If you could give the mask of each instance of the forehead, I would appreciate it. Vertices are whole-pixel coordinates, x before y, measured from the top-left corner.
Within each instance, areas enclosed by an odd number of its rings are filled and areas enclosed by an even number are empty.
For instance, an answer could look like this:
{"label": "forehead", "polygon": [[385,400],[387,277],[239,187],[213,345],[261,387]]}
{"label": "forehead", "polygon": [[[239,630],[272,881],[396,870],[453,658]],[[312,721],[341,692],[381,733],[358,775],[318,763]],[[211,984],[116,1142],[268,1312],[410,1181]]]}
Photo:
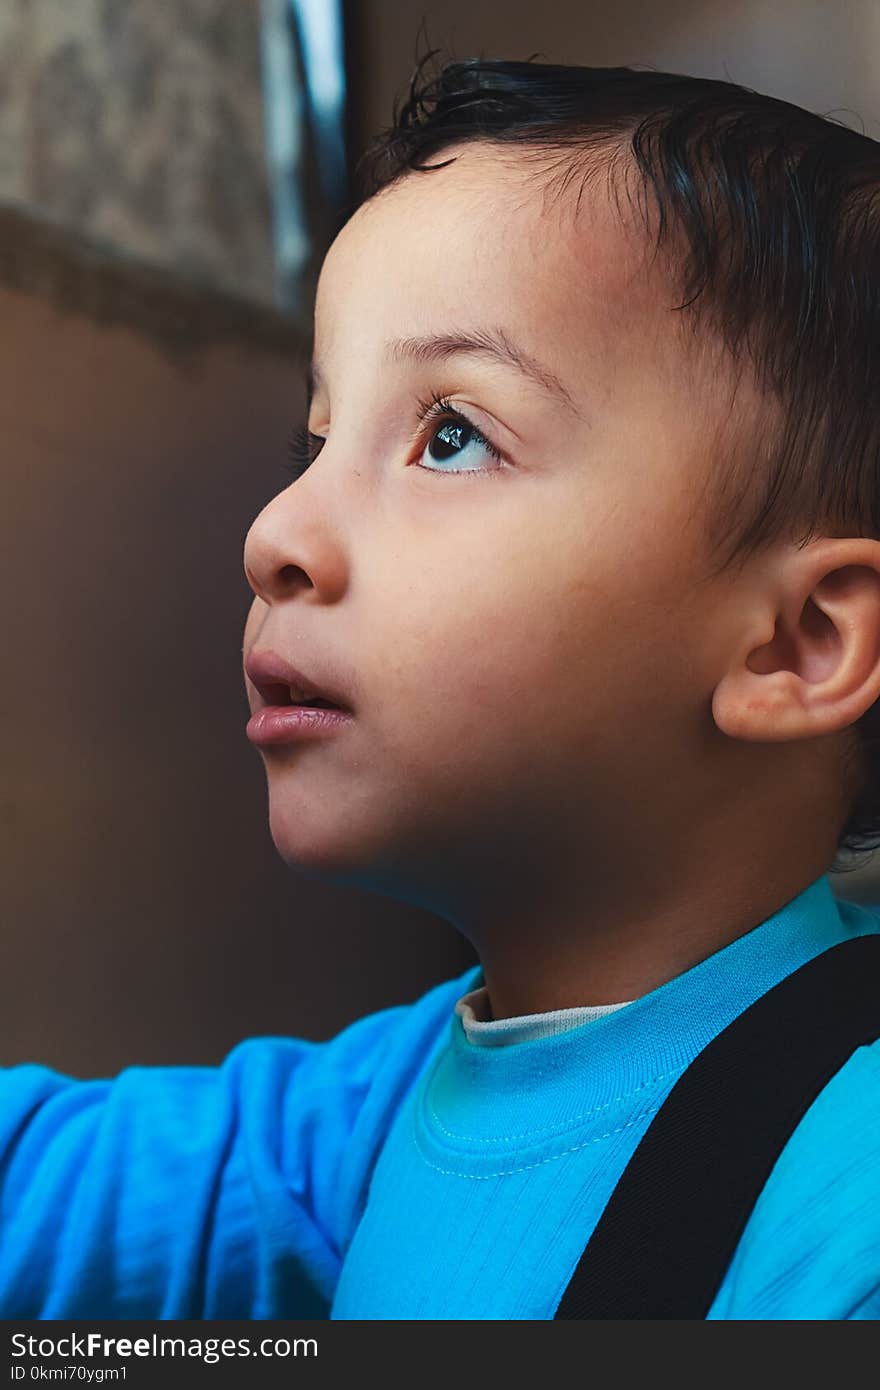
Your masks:
{"label": "forehead", "polygon": [[379,339],[449,327],[469,328],[501,324],[513,339],[571,380],[571,359],[594,356],[604,360],[621,349],[623,338],[643,337],[647,320],[656,317],[657,295],[645,267],[645,235],[624,221],[608,195],[604,175],[592,180],[583,191],[550,185],[546,163],[523,159],[520,151],[482,144],[454,145],[432,156],[432,163],[455,157],[446,167],[408,174],[357,209],[329,249],[320,273],[315,306],[316,358],[332,352],[339,335],[344,335],[346,350],[367,349]]}

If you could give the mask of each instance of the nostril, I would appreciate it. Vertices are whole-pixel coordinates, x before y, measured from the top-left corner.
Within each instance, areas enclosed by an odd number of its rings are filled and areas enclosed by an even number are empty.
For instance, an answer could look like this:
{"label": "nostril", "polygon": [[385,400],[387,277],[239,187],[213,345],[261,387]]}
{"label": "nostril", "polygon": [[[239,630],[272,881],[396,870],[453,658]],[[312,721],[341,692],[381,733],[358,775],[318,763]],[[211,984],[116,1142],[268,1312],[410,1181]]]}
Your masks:
{"label": "nostril", "polygon": [[291,587],[295,587],[303,584],[307,587],[311,586],[311,581],[307,573],[298,565],[294,563],[284,563],[278,571],[278,577],[286,591]]}

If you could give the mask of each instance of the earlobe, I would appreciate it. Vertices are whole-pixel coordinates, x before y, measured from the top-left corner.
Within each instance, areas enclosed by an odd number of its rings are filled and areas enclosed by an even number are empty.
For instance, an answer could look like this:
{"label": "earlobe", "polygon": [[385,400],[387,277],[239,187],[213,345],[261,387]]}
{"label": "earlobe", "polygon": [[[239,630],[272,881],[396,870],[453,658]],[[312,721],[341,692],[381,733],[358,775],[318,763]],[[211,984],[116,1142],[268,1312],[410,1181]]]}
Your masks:
{"label": "earlobe", "polygon": [[724,676],[713,693],[712,712],[717,727],[730,738],[761,742],[786,742],[809,736],[820,731],[810,727],[802,700],[802,681],[793,671],[779,670],[758,675],[746,666]]}
{"label": "earlobe", "polygon": [[783,597],[771,641],[756,641],[718,683],[711,699],[715,725],[729,737],[762,742],[784,742],[833,734],[854,724],[880,697],[880,542],[868,540],[824,540],[799,556],[786,573]]}

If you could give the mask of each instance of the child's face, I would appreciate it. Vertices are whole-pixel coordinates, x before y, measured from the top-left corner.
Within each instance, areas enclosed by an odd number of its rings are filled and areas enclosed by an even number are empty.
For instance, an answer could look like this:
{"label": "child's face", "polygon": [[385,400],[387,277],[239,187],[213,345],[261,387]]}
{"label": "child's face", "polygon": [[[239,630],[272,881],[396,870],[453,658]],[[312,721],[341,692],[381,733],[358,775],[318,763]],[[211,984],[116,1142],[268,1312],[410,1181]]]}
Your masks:
{"label": "child's face", "polygon": [[[548,886],[630,871],[634,852],[679,856],[692,829],[699,765],[720,648],[710,638],[718,598],[698,583],[702,558],[697,483],[703,471],[712,392],[700,396],[671,325],[674,291],[644,269],[642,240],[625,232],[598,190],[586,195],[576,222],[571,199],[545,201],[510,154],[503,160],[487,146],[466,146],[444,170],[412,175],[357,211],[326,254],[316,300],[315,358],[322,380],[313,397],[309,425],[326,441],[308,472],[269,502],[248,531],[244,559],[254,598],[243,647],[277,652],[312,679],[344,693],[356,717],[327,739],[264,749],[273,840],[285,861],[334,880],[372,888],[429,907],[459,924],[503,898],[521,907],[544,900]],[[571,403],[500,359],[462,353],[432,362],[389,358],[388,339],[498,331],[559,379]],[[471,433],[456,436],[443,416],[418,435],[419,401],[437,390],[500,450],[502,466]],[[251,709],[263,703],[246,677]]]}

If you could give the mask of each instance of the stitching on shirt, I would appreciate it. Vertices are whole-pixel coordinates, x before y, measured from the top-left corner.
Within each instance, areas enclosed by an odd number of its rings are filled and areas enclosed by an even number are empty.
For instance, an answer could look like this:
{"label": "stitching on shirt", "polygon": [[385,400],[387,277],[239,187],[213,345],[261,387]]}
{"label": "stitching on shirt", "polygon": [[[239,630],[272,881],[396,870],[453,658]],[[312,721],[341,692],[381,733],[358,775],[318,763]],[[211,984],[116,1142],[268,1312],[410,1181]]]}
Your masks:
{"label": "stitching on shirt", "polygon": [[[493,1136],[489,1138],[474,1136],[450,1130],[444,1126],[426,1092],[426,1102],[432,1119],[439,1130],[448,1138],[465,1140],[472,1143],[489,1144],[500,1142],[520,1141],[538,1135],[550,1135],[554,1133],[561,1133],[586,1119],[591,1118],[612,1107],[639,1094],[643,1090],[667,1079],[677,1072],[671,1071],[652,1078],[641,1084],[632,1091],[618,1096],[593,1108],[583,1111],[555,1127],[546,1127],[540,1126],[515,1134]],[[429,1092],[434,1079],[433,1072],[427,1090]]]}
{"label": "stitching on shirt", "polygon": [[443,1175],[456,1176],[478,1180],[487,1180],[529,1170],[568,1155],[613,1136],[641,1122],[645,1117],[655,1113],[662,1107],[658,1105],[648,1110],[642,1112],[640,1116],[606,1133],[539,1160],[534,1163],[486,1174],[475,1174],[458,1170],[443,1169],[429,1159],[419,1144],[414,1130],[414,1139],[424,1162],[434,1170]]}

